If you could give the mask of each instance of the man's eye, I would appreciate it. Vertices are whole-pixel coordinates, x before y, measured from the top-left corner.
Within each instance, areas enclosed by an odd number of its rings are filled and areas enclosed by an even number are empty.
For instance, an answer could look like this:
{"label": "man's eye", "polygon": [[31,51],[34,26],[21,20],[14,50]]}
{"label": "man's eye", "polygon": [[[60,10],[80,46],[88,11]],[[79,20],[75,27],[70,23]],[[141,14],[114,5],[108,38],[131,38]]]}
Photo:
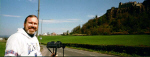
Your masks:
{"label": "man's eye", "polygon": [[36,25],[37,25],[37,23],[33,23]]}
{"label": "man's eye", "polygon": [[32,24],[30,21],[29,24]]}

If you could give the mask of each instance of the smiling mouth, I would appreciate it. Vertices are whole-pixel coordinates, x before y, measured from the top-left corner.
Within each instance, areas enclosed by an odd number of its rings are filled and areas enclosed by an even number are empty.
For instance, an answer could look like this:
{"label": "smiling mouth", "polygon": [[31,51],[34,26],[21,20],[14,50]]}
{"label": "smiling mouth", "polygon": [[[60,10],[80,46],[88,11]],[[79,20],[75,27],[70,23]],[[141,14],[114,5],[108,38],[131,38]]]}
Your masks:
{"label": "smiling mouth", "polygon": [[30,26],[29,30],[35,30],[37,28],[31,27]]}
{"label": "smiling mouth", "polygon": [[36,29],[30,28],[32,29],[28,29],[32,31]]}

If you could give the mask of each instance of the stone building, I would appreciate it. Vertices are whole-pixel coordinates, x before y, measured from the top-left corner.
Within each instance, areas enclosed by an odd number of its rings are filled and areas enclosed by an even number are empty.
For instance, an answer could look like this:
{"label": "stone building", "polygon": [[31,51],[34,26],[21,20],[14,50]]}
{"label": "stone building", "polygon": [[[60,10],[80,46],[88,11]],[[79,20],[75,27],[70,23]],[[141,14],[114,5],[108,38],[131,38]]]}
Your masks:
{"label": "stone building", "polygon": [[120,2],[119,4],[119,8],[131,7],[132,6],[139,6],[139,7],[143,4],[141,3],[138,2],[138,4],[135,0],[135,2],[130,2],[124,3]]}
{"label": "stone building", "polygon": [[50,36],[54,36],[58,35],[54,32],[50,34],[52,35]]}

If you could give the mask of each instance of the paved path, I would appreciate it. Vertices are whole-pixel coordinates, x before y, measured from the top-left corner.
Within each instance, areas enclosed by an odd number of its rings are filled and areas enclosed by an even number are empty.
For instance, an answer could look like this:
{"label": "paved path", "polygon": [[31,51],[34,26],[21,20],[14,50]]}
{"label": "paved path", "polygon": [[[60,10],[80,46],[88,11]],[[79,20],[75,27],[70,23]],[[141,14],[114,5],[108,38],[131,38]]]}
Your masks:
{"label": "paved path", "polygon": [[[64,51],[64,56],[91,56],[95,57],[100,56],[114,56],[112,55],[102,54],[100,53],[92,52],[81,50],[69,48],[65,48]],[[41,45],[43,48],[42,52],[41,52],[43,56],[50,56],[51,54],[46,47],[47,46]],[[58,48],[57,51],[57,56],[63,56],[63,49],[62,48]],[[50,50],[53,52],[53,49]],[[115,55],[115,57],[116,57],[116,56]]]}

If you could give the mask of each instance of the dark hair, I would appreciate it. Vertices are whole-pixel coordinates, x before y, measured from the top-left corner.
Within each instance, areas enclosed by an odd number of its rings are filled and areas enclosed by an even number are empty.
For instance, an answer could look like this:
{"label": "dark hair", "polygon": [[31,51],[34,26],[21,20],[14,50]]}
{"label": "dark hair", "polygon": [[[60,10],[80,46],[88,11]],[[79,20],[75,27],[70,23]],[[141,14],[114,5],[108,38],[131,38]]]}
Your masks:
{"label": "dark hair", "polygon": [[[27,16],[24,22],[24,25],[27,21],[27,18],[30,17],[36,17],[38,19],[36,15],[31,15]],[[38,21],[39,23],[39,20]]]}

